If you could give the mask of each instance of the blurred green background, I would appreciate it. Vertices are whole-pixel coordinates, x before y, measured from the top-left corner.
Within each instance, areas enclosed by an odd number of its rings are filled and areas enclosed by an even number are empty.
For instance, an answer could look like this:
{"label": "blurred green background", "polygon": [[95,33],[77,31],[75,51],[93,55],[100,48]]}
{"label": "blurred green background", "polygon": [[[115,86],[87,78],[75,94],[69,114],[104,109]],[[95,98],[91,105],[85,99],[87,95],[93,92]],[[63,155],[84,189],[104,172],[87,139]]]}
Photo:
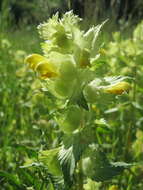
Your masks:
{"label": "blurred green background", "polygon": [[134,23],[136,23],[143,18],[143,0],[131,0],[133,1],[127,0],[29,0],[0,0],[0,21],[1,27],[6,29],[8,27],[13,28],[18,27],[24,24],[28,25],[33,24],[38,24],[48,18],[53,14],[59,11],[59,13],[63,13],[69,10],[73,9],[74,13],[78,15],[86,20],[88,20],[89,24],[93,22],[94,23],[108,18],[116,23],[127,22],[131,21]]}

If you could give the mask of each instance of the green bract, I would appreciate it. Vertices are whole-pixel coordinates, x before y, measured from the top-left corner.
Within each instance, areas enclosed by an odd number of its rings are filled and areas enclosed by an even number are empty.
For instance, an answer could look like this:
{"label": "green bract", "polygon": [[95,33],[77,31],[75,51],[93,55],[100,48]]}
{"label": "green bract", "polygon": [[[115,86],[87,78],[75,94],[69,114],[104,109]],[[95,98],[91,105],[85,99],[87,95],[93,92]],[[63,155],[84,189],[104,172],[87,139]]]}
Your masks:
{"label": "green bract", "polygon": [[75,105],[71,105],[73,106],[68,107],[67,111],[65,111],[67,112],[63,114],[65,115],[61,115],[60,119],[58,121],[60,128],[60,129],[66,133],[71,133],[80,127],[83,117],[82,119],[83,114],[82,116],[82,111],[80,107]]}
{"label": "green bract", "polygon": [[62,19],[59,19],[59,17],[58,13],[46,22],[38,26],[38,29],[41,36],[45,41],[42,44],[43,49],[46,56],[49,52],[54,51],[56,51],[55,50],[62,53],[72,53],[74,50],[74,46],[79,45],[81,45],[78,43],[82,35],[82,33],[79,28],[78,24],[81,19],[73,14],[72,12],[67,12],[63,17]]}
{"label": "green bract", "polygon": [[[111,130],[109,125],[105,122],[104,118],[99,118],[98,104],[101,103],[104,107],[104,102],[109,103],[114,95],[121,95],[130,91],[131,85],[123,80],[129,78],[127,77],[115,76],[117,77],[103,77],[105,76],[100,77],[98,70],[99,66],[106,63],[105,59],[106,55],[111,56],[118,53],[119,48],[115,43],[111,43],[109,50],[104,50],[102,46],[99,51],[96,44],[96,41],[101,28],[105,22],[100,25],[91,27],[88,31],[82,31],[79,26],[79,21],[82,20],[71,11],[64,14],[62,18],[57,14],[44,23],[39,25],[38,28],[40,35],[43,40],[42,44],[43,54],[45,55],[33,54],[29,55],[25,60],[29,67],[34,70],[40,79],[42,79],[42,88],[51,100],[52,110],[48,109],[48,117],[53,123],[53,128],[49,133],[53,130],[49,140],[52,141],[57,135],[58,139],[52,143],[52,149],[50,150],[41,151],[37,159],[45,166],[49,173],[53,175],[61,176],[64,182],[64,188],[59,188],[57,189],[71,190],[76,177],[79,175],[79,181],[82,180],[82,187],[79,182],[79,189],[83,189],[84,180],[82,173],[91,180],[86,184],[87,190],[90,185],[96,186],[95,181],[103,181],[108,180],[117,175],[125,168],[129,166],[124,163],[111,163],[98,145],[103,143],[100,138],[100,134],[104,133],[108,134]],[[129,44],[131,46],[124,48],[126,53],[129,57],[131,52],[134,56],[134,46],[131,40],[121,44],[123,48]],[[93,105],[91,104],[97,105],[97,110],[92,111]],[[118,33],[114,38],[119,39]],[[90,148],[90,152],[86,150]],[[134,35],[137,36],[136,32]]]}
{"label": "green bract", "polygon": [[79,97],[87,83],[94,79],[94,70],[90,69],[91,65],[90,61],[94,59],[93,54],[96,48],[96,40],[98,35],[101,28],[104,23],[95,27],[94,26],[87,31],[82,31],[79,26],[79,21],[82,21],[78,16],[74,15],[72,11],[68,11],[70,12],[65,13],[61,19],[60,19],[58,14],[55,15],[46,22],[37,26],[41,37],[44,40],[41,45],[43,50],[44,56],[43,56],[37,54],[33,54],[27,57],[25,61],[28,63],[30,68],[37,72],[39,77],[45,80],[45,86],[52,94],[58,98],[65,99],[70,99],[75,102],[79,101]]}
{"label": "green bract", "polygon": [[59,175],[59,177],[62,173],[60,166],[60,165],[57,158],[58,156],[59,148],[56,148],[54,149],[42,151],[39,153],[39,158],[38,156],[39,161],[46,165],[47,166],[49,171],[56,175]]}

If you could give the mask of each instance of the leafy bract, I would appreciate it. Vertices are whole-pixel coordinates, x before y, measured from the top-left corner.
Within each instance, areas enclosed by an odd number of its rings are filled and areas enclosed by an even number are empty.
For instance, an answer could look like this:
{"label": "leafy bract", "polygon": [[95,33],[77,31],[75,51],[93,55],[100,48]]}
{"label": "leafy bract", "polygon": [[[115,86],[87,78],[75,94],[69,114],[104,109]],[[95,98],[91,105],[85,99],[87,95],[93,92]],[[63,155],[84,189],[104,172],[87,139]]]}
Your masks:
{"label": "leafy bract", "polygon": [[[94,26],[91,28],[86,32],[80,30],[79,23],[81,20],[78,16],[74,15],[72,11],[68,11],[70,12],[65,13],[61,19],[59,19],[59,17],[58,13],[46,22],[42,24],[39,25],[38,28],[40,35],[40,36],[46,41],[42,43],[42,47],[46,56],[49,52],[53,51],[57,51],[63,53],[71,53],[71,54],[75,53],[76,55],[80,54],[80,50],[81,52],[84,50],[90,51],[94,49],[95,47],[97,38],[102,27],[105,23],[106,21],[104,22],[100,25]],[[77,53],[78,50],[78,54]]]}
{"label": "leafy bract", "polygon": [[62,174],[59,162],[58,161],[58,156],[59,148],[54,148],[56,149],[53,149],[42,151],[39,153],[39,161],[43,163],[43,164],[47,166],[48,170],[53,174],[58,176],[62,175]]}
{"label": "leafy bract", "polygon": [[[102,27],[106,21],[95,27],[94,26],[86,32],[81,30],[79,24],[80,18],[76,15],[74,15],[72,11],[65,13],[60,19],[58,13],[44,23],[39,25],[38,28],[41,38],[44,40],[41,45],[43,50],[44,56],[36,54],[31,55],[26,58],[26,62],[28,62],[30,68],[37,72],[39,77],[47,82],[46,88],[56,97],[62,99],[69,99],[77,103],[82,107],[88,110],[84,96],[82,96],[82,91],[85,85],[92,79],[91,77],[93,72],[89,69],[91,66],[91,51],[93,51],[96,45],[96,41],[100,31]],[[79,100],[79,97],[81,97],[82,101]]]}
{"label": "leafy bract", "polygon": [[84,45],[86,48],[91,50],[91,51],[95,49],[96,45],[96,41],[100,31],[103,26],[107,21],[108,20],[104,21],[102,24],[95,26],[91,27],[84,35]]}
{"label": "leafy bract", "polygon": [[130,84],[129,83],[124,81],[124,79],[126,79],[130,77],[125,77],[117,76],[115,77],[110,77],[100,78],[96,78],[96,79],[91,81],[84,89],[84,94],[87,100],[87,101],[95,103],[93,102],[95,102],[101,97],[103,93],[105,97],[106,96],[105,93],[114,94],[120,95],[121,94],[125,92],[128,92],[131,88]]}
{"label": "leafy bract", "polygon": [[62,53],[69,53],[74,50],[74,46],[76,46],[77,41],[76,41],[78,38],[78,42],[82,35],[82,33],[79,29],[78,23],[80,20],[80,18],[78,16],[74,15],[72,11],[69,11],[64,15],[62,19],[59,19],[59,17],[58,13],[46,22],[38,26],[38,29],[41,36],[45,41],[42,46],[46,54],[54,50],[55,52],[55,50]]}
{"label": "leafy bract", "polygon": [[61,130],[66,133],[71,133],[78,129],[80,126],[82,122],[83,117],[82,115],[82,111],[80,107],[76,105],[72,105],[71,107],[70,105],[66,111],[66,113],[62,114],[60,114],[59,120],[57,117],[57,121]]}

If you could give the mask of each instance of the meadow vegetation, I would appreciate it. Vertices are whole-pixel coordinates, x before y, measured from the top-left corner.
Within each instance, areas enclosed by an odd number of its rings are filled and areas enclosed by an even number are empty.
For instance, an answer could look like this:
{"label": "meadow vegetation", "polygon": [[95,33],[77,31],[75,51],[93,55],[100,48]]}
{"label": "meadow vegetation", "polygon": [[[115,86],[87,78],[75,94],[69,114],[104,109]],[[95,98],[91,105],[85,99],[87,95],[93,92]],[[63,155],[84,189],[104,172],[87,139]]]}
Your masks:
{"label": "meadow vegetation", "polygon": [[[45,66],[46,60],[42,57],[42,68],[39,62],[31,62],[31,56],[26,59],[28,64],[24,62],[25,58],[30,54],[38,56],[43,54],[40,45],[42,41],[42,48],[46,42],[40,39],[36,27],[21,27],[18,29],[0,33],[0,77],[1,81],[0,92],[0,189],[3,190],[98,190],[142,190],[143,186],[142,178],[143,174],[143,131],[142,127],[143,119],[143,107],[142,103],[143,95],[143,80],[142,76],[143,68],[143,21],[131,29],[127,28],[125,32],[114,31],[112,34],[107,33],[106,26],[110,20],[105,23],[91,29],[92,34],[88,39],[90,43],[85,45],[79,50],[77,46],[70,41],[66,43],[64,38],[64,47],[61,36],[54,36],[57,41],[45,48],[44,57],[53,61],[53,57],[48,58],[47,53],[55,56],[58,60],[59,68],[58,72],[54,70],[50,76],[49,71]],[[55,91],[52,89],[55,83],[45,82],[45,79],[53,80],[51,76],[56,76],[54,75],[63,76],[63,81],[55,81],[62,86]],[[76,77],[75,72],[78,72],[80,78],[79,86],[74,86],[69,82],[64,86],[62,82],[71,81]],[[77,56],[76,67],[70,57],[61,57],[61,54],[73,54]],[[78,32],[79,42],[74,39],[76,43],[81,43],[82,39],[80,31],[77,26],[72,30]],[[45,25],[41,26],[40,32],[44,37],[47,29]],[[64,58],[70,64],[62,68],[61,64]],[[72,91],[79,88],[76,95],[71,96],[70,86],[72,86]],[[95,42],[94,47],[90,47],[95,35],[99,35]],[[64,33],[62,28],[55,28]],[[32,61],[39,58],[32,57]],[[72,72],[69,79],[68,72]],[[82,56],[78,57],[77,51]],[[58,48],[53,45],[58,44]],[[35,72],[31,71],[30,66]]]}

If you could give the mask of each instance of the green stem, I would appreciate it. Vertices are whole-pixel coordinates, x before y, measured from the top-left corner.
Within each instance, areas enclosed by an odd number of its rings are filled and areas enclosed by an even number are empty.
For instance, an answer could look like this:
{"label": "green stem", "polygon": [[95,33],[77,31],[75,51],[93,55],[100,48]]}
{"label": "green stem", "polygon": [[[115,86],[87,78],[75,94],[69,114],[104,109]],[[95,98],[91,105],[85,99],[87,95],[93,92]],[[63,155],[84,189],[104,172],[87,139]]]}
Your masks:
{"label": "green stem", "polygon": [[82,163],[82,157],[78,164],[79,173],[78,174],[78,190],[84,190],[83,185],[83,176]]}
{"label": "green stem", "polygon": [[[135,128],[136,119],[135,115],[136,117],[135,113],[135,109],[133,105],[131,105],[131,113],[132,117],[131,117],[132,119],[130,123],[127,131],[126,142],[124,154],[124,158],[127,159],[127,157],[128,157],[131,144],[131,140],[133,131],[133,128]],[[135,65],[133,68],[133,75],[134,79],[133,90],[132,102],[136,102],[136,85],[137,69]]]}

